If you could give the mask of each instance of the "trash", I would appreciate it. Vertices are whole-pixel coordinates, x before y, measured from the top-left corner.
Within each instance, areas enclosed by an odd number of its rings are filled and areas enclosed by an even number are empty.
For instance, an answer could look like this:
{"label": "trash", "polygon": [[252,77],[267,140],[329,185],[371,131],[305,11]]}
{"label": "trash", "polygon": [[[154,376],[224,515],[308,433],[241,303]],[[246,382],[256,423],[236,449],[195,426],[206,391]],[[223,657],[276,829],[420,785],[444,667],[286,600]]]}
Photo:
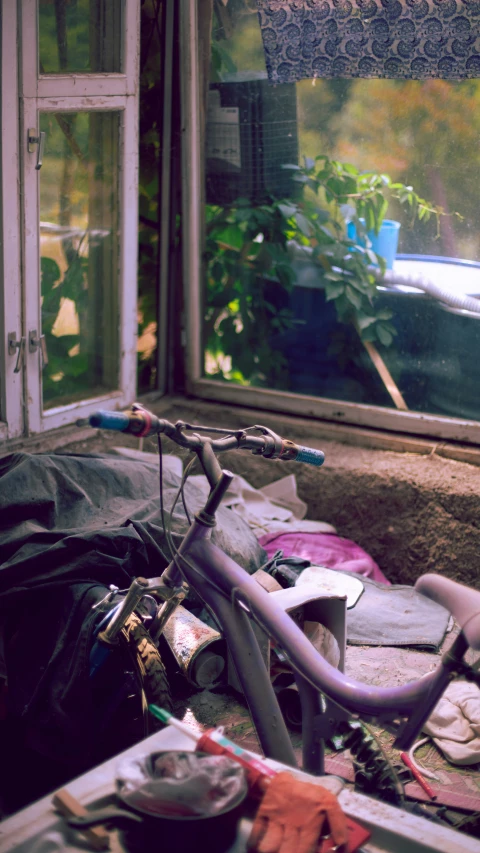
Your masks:
{"label": "trash", "polygon": [[117,767],[117,791],[124,803],[135,809],[153,816],[162,815],[181,809],[183,815],[214,816],[226,810],[246,794],[247,786],[244,769],[236,762],[226,756],[207,755],[189,752],[166,752],[125,759]]}
{"label": "trash", "polygon": [[186,724],[176,718],[172,714],[151,703],[149,710],[156,718],[172,726],[195,741],[197,749],[216,756],[226,756],[244,768],[246,772],[246,777],[251,793],[263,793],[268,779],[276,775],[276,771],[273,770],[261,760],[257,758],[228,739],[224,734],[223,727],[215,729],[208,729],[199,734]]}
{"label": "trash", "polygon": [[192,685],[202,688],[208,688],[226,681],[226,645],[219,632],[203,622],[196,616],[183,607],[179,605],[166,624],[163,635],[182,673]]}
{"label": "trash", "polygon": [[248,791],[244,769],[228,757],[181,751],[167,751],[121,759],[117,769],[116,795],[123,808],[115,804],[87,811],[87,814],[67,818],[68,825],[80,831],[105,823],[127,825],[124,836],[126,850],[173,850],[177,853],[189,853],[195,849],[221,853],[233,843]]}

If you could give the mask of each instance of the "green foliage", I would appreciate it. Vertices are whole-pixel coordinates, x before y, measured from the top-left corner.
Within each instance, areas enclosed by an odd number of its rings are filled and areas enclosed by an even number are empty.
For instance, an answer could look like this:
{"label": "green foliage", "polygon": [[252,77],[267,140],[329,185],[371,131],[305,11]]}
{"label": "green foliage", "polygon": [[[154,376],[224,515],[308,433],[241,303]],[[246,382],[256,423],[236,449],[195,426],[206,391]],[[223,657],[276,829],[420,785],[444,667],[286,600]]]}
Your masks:
{"label": "green foliage", "polygon": [[42,332],[45,336],[48,355],[48,362],[43,371],[43,393],[44,401],[76,393],[83,387],[87,388],[89,383],[89,366],[86,354],[80,351],[80,342],[87,331],[80,326],[80,334],[66,334],[57,336],[53,331],[63,299],[68,298],[74,302],[81,323],[86,308],[87,294],[85,287],[85,277],[87,273],[88,259],[83,257],[77,252],[72,259],[62,278],[60,269],[56,261],[48,257],[41,257],[42,328]]}
{"label": "green foliage", "polygon": [[[318,265],[320,284],[324,288],[326,302],[334,301],[338,320],[344,324],[353,324],[363,339],[389,346],[396,333],[388,310],[375,310],[376,280],[374,265],[384,274],[385,260],[373,252],[367,231],[378,232],[387,212],[389,201],[395,199],[409,210],[412,220],[438,217],[442,212],[419,197],[411,187],[392,182],[388,176],[374,173],[362,173],[351,164],[338,162],[321,155],[314,160],[306,159],[303,166],[293,165],[287,167],[295,172],[294,178],[304,188],[300,199],[271,199],[269,203],[253,207],[247,199],[239,199],[229,207],[207,206],[207,252],[206,349],[215,360],[218,375],[228,379],[238,377],[251,384],[271,385],[282,381],[285,369],[284,357],[269,344],[273,336],[291,327],[294,321],[290,306],[290,293],[296,281],[294,259],[303,253]],[[347,217],[355,223],[358,243],[347,237]]]}
{"label": "green foliage", "polygon": [[[76,0],[76,2],[63,4],[64,8],[60,10],[60,4],[43,2],[39,4],[38,15],[39,51],[42,73],[57,73],[62,71],[92,72],[90,57],[91,52],[90,35],[90,0]],[[59,25],[64,27],[64,33],[59,32]]]}
{"label": "green foliage", "polygon": [[415,228],[408,228],[410,216],[402,215],[402,207],[393,201],[388,216],[402,222],[402,252],[438,255],[476,260],[479,256],[480,242],[478,223],[478,174],[480,163],[478,140],[480,125],[480,81],[414,80],[317,80],[313,84],[311,80],[304,80],[296,84],[299,121],[299,141],[301,152],[313,157],[319,150],[336,160],[347,160],[359,167],[387,173],[394,180],[413,185],[417,193],[443,207],[446,214],[441,220],[440,236],[433,221],[416,220]]}
{"label": "green foliage", "polygon": [[287,243],[294,233],[290,221],[296,210],[278,202],[252,207],[247,200],[240,199],[230,208],[207,206],[207,235],[206,256],[207,270],[207,306],[205,327],[206,349],[215,358],[228,355],[232,364],[227,368],[218,360],[218,375],[248,381],[252,384],[269,384],[281,379],[284,363],[282,356],[271,349],[268,342],[273,332],[281,332],[290,326],[292,317],[285,295],[289,293],[295,279]]}

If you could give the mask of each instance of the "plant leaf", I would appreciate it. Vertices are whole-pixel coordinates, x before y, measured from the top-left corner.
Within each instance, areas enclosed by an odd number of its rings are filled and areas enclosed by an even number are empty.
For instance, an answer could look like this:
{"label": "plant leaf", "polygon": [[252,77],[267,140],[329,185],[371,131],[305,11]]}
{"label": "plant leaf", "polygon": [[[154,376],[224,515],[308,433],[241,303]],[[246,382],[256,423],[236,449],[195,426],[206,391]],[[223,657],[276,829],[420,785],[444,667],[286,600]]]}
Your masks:
{"label": "plant leaf", "polygon": [[228,226],[220,232],[215,234],[214,237],[220,247],[236,251],[240,251],[243,245],[245,239],[242,230],[237,226],[232,224]]}
{"label": "plant leaf", "polygon": [[310,237],[313,232],[313,227],[310,221],[301,213],[297,211],[295,218],[297,224],[300,230],[306,237]]}

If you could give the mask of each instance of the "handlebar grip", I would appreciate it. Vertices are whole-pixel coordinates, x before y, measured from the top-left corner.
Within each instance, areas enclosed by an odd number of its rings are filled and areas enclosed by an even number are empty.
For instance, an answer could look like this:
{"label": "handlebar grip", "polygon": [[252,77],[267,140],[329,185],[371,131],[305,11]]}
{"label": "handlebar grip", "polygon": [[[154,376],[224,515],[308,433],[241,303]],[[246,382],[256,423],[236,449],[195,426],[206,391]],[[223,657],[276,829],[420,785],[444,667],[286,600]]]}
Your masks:
{"label": "handlebar grip", "polygon": [[303,446],[298,446],[298,452],[294,461],[310,464],[319,467],[324,463],[325,457],[324,453],[320,450],[315,449]]}
{"label": "handlebar grip", "polygon": [[100,410],[92,414],[88,419],[90,426],[96,428],[122,431],[126,431],[128,428],[130,423],[130,419],[129,415],[122,412],[116,412]]}

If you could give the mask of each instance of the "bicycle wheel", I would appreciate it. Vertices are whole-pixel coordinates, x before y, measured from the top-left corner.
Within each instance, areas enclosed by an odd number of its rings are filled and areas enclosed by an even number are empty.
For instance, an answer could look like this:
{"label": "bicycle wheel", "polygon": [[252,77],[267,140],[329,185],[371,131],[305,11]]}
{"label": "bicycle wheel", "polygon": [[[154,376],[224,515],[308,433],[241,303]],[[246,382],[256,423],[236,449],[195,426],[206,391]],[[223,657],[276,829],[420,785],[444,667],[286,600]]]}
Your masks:
{"label": "bicycle wheel", "polygon": [[150,714],[147,709],[149,704],[155,704],[171,712],[173,708],[167,673],[159,652],[143,623],[136,613],[131,613],[120,635],[127,652],[135,666],[136,673],[141,694],[141,708],[144,721],[144,737],[162,727],[162,723]]}
{"label": "bicycle wheel", "polygon": [[148,713],[148,704],[152,703],[171,711],[172,703],[167,674],[159,652],[139,617],[135,614],[131,614],[119,635],[119,643],[98,675],[94,692],[94,706],[96,710],[97,727],[94,735],[96,744],[95,755],[97,761],[102,761],[138,742],[162,727],[162,723]]}

